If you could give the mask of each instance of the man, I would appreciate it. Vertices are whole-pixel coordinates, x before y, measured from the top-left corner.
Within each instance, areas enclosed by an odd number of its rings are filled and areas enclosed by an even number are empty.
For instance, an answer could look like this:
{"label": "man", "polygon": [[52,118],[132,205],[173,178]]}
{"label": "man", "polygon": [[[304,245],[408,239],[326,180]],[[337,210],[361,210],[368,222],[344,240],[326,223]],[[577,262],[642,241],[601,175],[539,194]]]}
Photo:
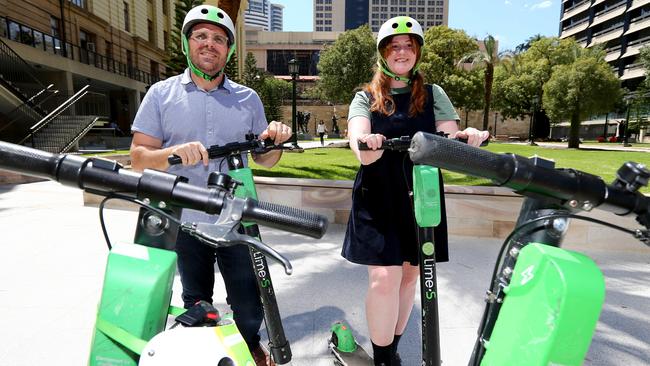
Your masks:
{"label": "man", "polygon": [[[132,166],[136,171],[148,168],[163,170],[189,178],[189,183],[205,187],[209,172],[227,169],[220,161],[209,161],[206,146],[244,140],[246,133],[253,132],[261,139],[271,138],[278,145],[291,137],[291,128],[275,120],[267,125],[262,104],[254,90],[230,81],[222,72],[235,49],[235,28],[229,16],[219,8],[202,4],[190,10],[185,18],[182,30],[182,50],[187,57],[188,67],[184,73],[154,84],[147,93],[137,113],[133,126],[134,134],[131,149]],[[200,300],[212,302],[215,256],[226,285],[227,297],[239,329],[247,343],[257,365],[273,364],[260,345],[259,329],[264,316],[247,247],[240,245],[214,250],[181,231],[177,239],[178,265],[183,287],[183,301],[187,309]],[[271,168],[280,158],[282,150],[275,150],[264,154],[252,156],[255,162]],[[182,221],[201,222],[215,222],[216,218],[194,210],[184,210]],[[167,157],[172,154],[178,155],[182,160],[182,165],[168,166]]]}

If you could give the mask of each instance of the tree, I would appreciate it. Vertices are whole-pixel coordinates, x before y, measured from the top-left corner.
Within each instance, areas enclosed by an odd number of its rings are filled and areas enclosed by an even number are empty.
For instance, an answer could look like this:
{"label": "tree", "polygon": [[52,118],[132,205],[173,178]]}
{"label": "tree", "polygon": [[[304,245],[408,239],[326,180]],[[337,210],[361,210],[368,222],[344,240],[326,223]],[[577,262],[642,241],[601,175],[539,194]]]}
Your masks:
{"label": "tree", "polygon": [[650,89],[650,77],[648,77],[648,70],[650,70],[650,46],[645,46],[641,47],[640,52],[638,58],[639,61],[642,65],[646,71],[645,75],[645,79],[643,83],[646,88]]}
{"label": "tree", "polygon": [[187,67],[187,63],[186,56],[182,53],[181,42],[181,32],[184,19],[188,11],[194,7],[203,4],[204,0],[176,0],[175,5],[174,26],[171,31],[169,45],[166,56],[164,60],[167,66],[167,71],[164,76],[169,77],[182,73]]}
{"label": "tree", "polygon": [[554,121],[565,119],[570,119],[569,148],[579,148],[579,132],[582,119],[594,114],[607,112],[620,100],[622,93],[619,80],[612,71],[609,65],[604,59],[604,52],[598,49],[579,50],[579,54],[574,63],[554,66],[551,77],[544,86],[543,104],[547,114]]}
{"label": "tree", "polygon": [[244,64],[243,74],[241,78],[242,84],[247,86],[255,90],[259,89],[263,83],[263,79],[265,76],[265,72],[257,68],[257,63],[256,59],[252,53],[248,52],[245,59]]}
{"label": "tree", "polygon": [[239,73],[238,68],[238,61],[237,54],[238,53],[234,52],[225,67],[224,72],[230,80],[239,83],[240,81]]}
{"label": "tree", "polygon": [[469,111],[480,109],[483,105],[483,73],[478,69],[466,70],[462,70],[459,72],[448,75],[445,79],[445,90],[453,104],[457,108],[462,108],[465,113],[465,127],[467,127]]}
{"label": "tree", "polygon": [[420,70],[424,77],[427,83],[435,83],[442,87],[447,93],[451,95],[455,94],[451,87],[447,82],[447,78],[451,75],[461,73],[457,66],[459,60],[466,54],[479,50],[475,40],[471,39],[464,31],[451,29],[443,26],[437,26],[428,28],[425,34],[425,44],[421,61]]}
{"label": "tree", "polygon": [[524,52],[530,48],[534,42],[541,40],[541,39],[545,37],[540,34],[537,34],[533,36],[528,38],[525,42],[520,44],[516,46],[515,50],[512,52],[515,54],[519,54]]}
{"label": "tree", "polygon": [[281,107],[285,98],[289,98],[291,94],[292,90],[291,84],[289,82],[269,76],[264,78],[261,89],[259,90],[260,96],[264,105],[266,118],[269,121],[282,119],[282,114]]}
{"label": "tree", "polygon": [[478,50],[476,42],[463,31],[448,28],[444,26],[430,27],[425,34],[425,44],[421,61],[420,70],[426,82],[439,85],[444,89],[455,107],[464,109],[467,120],[468,112],[482,107],[483,76],[475,70],[467,70],[457,67],[458,62],[465,54]]}
{"label": "tree", "polygon": [[550,123],[542,105],[533,105],[534,99],[543,100],[543,86],[550,79],[553,69],[557,65],[569,64],[574,61],[582,48],[572,39],[559,39],[555,37],[543,37],[532,42],[526,51],[503,61],[495,70],[493,90],[493,106],[501,111],[502,116],[522,119],[535,113],[535,123],[532,136],[547,136],[550,128]]}
{"label": "tree", "polygon": [[470,62],[473,64],[481,64],[485,67],[484,72],[484,103],[483,130],[487,130],[492,94],[492,86],[494,78],[494,69],[496,65],[500,63],[503,58],[507,57],[507,53],[497,53],[497,43],[493,36],[489,35],[483,40],[485,50],[480,50],[466,54],[459,63]]}
{"label": "tree", "polygon": [[376,62],[376,46],[374,38],[369,26],[366,24],[355,29],[342,33],[332,45],[325,48],[321,53],[319,62],[317,66],[320,75],[319,88],[328,100],[336,102],[350,102],[357,88],[371,80],[373,73],[373,66]]}

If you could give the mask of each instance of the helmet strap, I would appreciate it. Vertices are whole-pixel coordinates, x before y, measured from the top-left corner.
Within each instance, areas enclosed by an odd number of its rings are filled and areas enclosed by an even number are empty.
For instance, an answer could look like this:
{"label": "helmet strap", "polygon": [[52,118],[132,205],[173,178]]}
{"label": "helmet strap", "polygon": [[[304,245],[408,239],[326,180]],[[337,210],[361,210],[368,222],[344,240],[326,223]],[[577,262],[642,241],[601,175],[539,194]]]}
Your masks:
{"label": "helmet strap", "polygon": [[[187,63],[191,71],[196,75],[208,81],[212,81],[222,75],[224,71],[225,66],[214,75],[210,75],[204,72],[195,66],[192,62],[190,57],[188,36],[183,35],[182,44],[183,50],[186,56]],[[235,51],[236,46],[234,42],[229,48],[227,56],[226,64],[230,61],[231,58]]]}
{"label": "helmet strap", "polygon": [[397,81],[405,82],[408,86],[411,84],[413,79],[418,72],[421,63],[416,64],[411,71],[411,77],[402,77],[397,75],[391,71],[386,62],[382,57],[378,61],[378,65],[381,71],[386,75]]}

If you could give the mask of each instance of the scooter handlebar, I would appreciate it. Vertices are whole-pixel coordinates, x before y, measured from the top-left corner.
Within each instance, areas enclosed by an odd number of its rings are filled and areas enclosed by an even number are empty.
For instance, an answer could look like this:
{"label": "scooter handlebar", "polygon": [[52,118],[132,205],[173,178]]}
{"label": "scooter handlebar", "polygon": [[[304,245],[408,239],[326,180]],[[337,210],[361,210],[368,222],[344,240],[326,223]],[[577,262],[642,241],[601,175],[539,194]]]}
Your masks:
{"label": "scooter handlebar", "polygon": [[[99,159],[91,159],[73,155],[54,154],[39,150],[0,141],[0,168],[24,174],[57,181],[63,184],[71,185],[85,190],[90,189],[100,192],[112,192],[133,193],[139,198],[149,198],[153,200],[164,200],[176,206],[202,211],[211,214],[218,214],[228,201],[239,199],[221,190],[199,187],[185,183],[181,177],[161,171],[149,170],[139,173],[123,169],[116,162]],[[242,219],[287,231],[312,237],[319,238],[323,236],[328,225],[327,217],[284,206],[257,201],[248,197],[243,204]]]}

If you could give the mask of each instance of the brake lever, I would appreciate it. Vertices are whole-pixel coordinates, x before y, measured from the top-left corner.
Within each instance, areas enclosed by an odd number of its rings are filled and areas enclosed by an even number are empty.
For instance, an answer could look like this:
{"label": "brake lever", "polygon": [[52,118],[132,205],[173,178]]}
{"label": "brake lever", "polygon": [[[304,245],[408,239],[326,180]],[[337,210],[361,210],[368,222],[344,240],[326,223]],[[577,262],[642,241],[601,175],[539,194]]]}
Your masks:
{"label": "brake lever", "polygon": [[181,228],[200,241],[214,248],[231,246],[239,244],[243,244],[254,248],[266,256],[271,258],[283,266],[287,275],[291,275],[293,270],[290,261],[285,257],[270,247],[259,240],[248,235],[238,233],[239,224],[234,222],[226,223],[217,223],[213,224],[207,223],[186,224],[185,222]]}

